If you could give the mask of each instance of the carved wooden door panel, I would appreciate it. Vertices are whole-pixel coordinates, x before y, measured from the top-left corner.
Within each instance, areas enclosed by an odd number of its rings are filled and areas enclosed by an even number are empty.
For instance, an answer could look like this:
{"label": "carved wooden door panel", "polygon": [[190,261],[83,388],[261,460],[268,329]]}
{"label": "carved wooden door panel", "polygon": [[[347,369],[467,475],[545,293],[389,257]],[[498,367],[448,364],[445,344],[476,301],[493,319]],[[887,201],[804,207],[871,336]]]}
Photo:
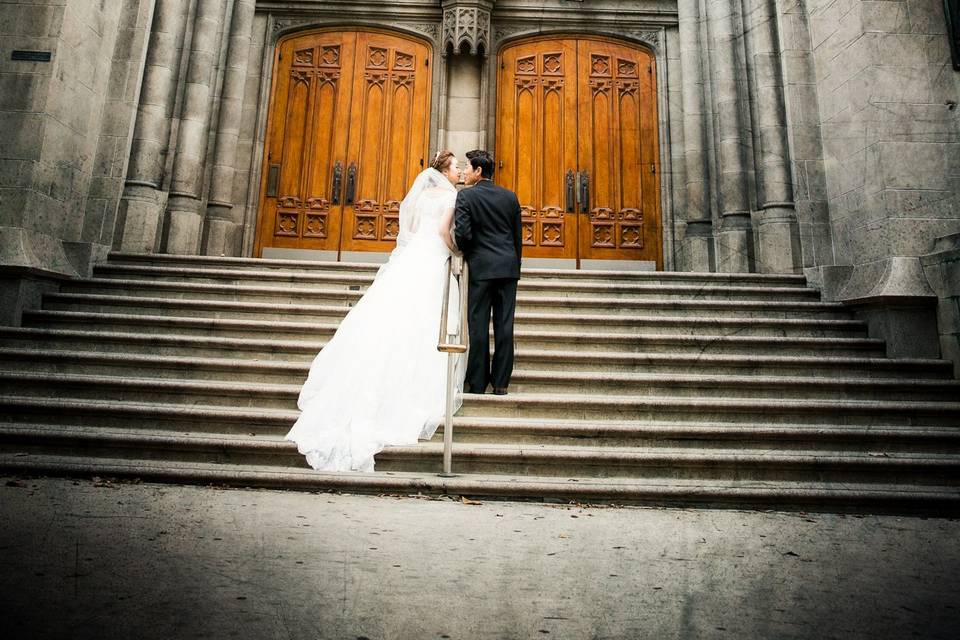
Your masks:
{"label": "carved wooden door panel", "polygon": [[264,247],[324,250],[328,251],[363,250],[390,251],[394,247],[398,202],[421,167],[427,152],[430,80],[429,49],[421,42],[387,33],[341,30],[308,33],[282,41],[278,46],[267,134],[255,255],[260,256]]}
{"label": "carved wooden door panel", "polygon": [[347,176],[341,247],[342,251],[392,251],[398,232],[399,204],[415,177],[423,169],[428,151],[428,131],[430,86],[429,49],[419,42],[381,33],[367,32],[358,34],[354,71],[354,93],[349,124],[350,138],[347,156]]}
{"label": "carved wooden door panel", "polygon": [[656,119],[655,73],[653,56],[640,49],[601,40],[581,40],[579,44],[579,142],[578,155],[581,173],[582,188],[579,249],[581,259],[623,259],[655,261],[658,268],[662,268],[660,217],[658,131]]}
{"label": "carved wooden door panel", "polygon": [[301,248],[338,251],[342,198],[335,188],[342,184],[343,162],[346,152],[349,114],[353,80],[352,72],[356,33],[326,32],[283,41],[278,48],[267,140],[256,252],[260,256],[263,247]]}
{"label": "carved wooden door panel", "polygon": [[659,158],[654,59],[646,50],[600,38],[536,39],[509,46],[501,52],[498,91],[497,138],[498,182],[517,193],[523,210],[524,256],[574,259],[649,260],[662,267],[660,231]]}
{"label": "carved wooden door panel", "polygon": [[498,93],[497,147],[494,158],[498,161],[496,180],[503,186],[516,192],[521,205],[524,253],[528,257],[576,258],[577,226],[573,186],[577,149],[577,53],[575,40],[530,41],[508,48],[501,54]]}

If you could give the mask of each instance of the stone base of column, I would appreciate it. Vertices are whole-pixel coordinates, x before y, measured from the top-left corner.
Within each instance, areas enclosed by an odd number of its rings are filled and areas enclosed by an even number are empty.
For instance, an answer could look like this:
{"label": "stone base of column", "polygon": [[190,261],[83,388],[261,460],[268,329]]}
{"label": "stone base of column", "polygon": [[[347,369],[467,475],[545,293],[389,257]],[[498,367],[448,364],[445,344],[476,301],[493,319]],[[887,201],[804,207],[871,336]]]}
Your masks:
{"label": "stone base of column", "polygon": [[180,255],[195,255],[199,254],[203,216],[200,210],[201,201],[189,195],[171,194],[167,208],[167,223],[164,246],[165,253]]}
{"label": "stone base of column", "polygon": [[941,358],[941,352],[938,331],[936,298],[918,298],[894,300],[880,298],[861,300],[850,304],[856,318],[867,322],[869,337],[883,339],[885,343],[887,358]]}
{"label": "stone base of column", "polygon": [[680,264],[680,270],[692,272],[714,272],[716,267],[716,258],[712,224],[711,220],[696,220],[686,222],[685,235],[679,244],[677,252]]}
{"label": "stone base of column", "polygon": [[753,218],[757,228],[756,270],[760,273],[783,274],[793,274],[800,273],[802,266],[801,246],[795,211],[787,207],[774,207],[755,212]]}
{"label": "stone base of column", "polygon": [[0,326],[21,326],[22,313],[26,310],[41,309],[42,298],[44,294],[57,292],[63,279],[52,276],[46,276],[24,273],[15,269],[0,266]]}
{"label": "stone base of column", "polygon": [[856,317],[868,323],[868,336],[885,340],[887,357],[924,358],[940,358],[940,350],[937,322],[937,295],[931,288],[919,258],[907,256],[896,256],[853,267],[847,282],[839,293],[839,299],[853,310]]}
{"label": "stone base of column", "polygon": [[938,328],[941,357],[951,360],[954,365],[954,377],[960,379],[960,232],[939,238],[935,241],[933,253],[921,257],[921,263],[927,280],[938,297]]}
{"label": "stone base of column", "polygon": [[722,215],[721,227],[715,238],[716,250],[717,272],[724,273],[752,273],[755,262],[754,257],[754,241],[750,215],[747,211]]}
{"label": "stone base of column", "polygon": [[128,184],[125,188],[119,204],[116,227],[114,248],[120,251],[142,253],[156,253],[159,248],[159,234],[167,199],[167,194],[151,186]]}
{"label": "stone base of column", "polygon": [[226,256],[235,257],[240,255],[240,251],[242,235],[242,226],[227,218],[230,212],[230,207],[221,205],[209,205],[207,211],[207,215],[204,222],[202,247],[201,254],[211,256]]}

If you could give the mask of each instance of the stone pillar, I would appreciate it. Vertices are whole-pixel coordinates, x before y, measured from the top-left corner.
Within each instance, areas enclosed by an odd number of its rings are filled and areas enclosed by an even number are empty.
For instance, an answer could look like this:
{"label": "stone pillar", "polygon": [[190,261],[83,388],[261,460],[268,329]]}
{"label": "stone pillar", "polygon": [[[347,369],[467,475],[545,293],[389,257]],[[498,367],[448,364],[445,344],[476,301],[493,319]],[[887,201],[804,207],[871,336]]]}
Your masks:
{"label": "stone pillar", "polygon": [[176,254],[194,254],[198,253],[203,214],[201,197],[212,103],[220,41],[219,34],[226,0],[204,0],[198,2],[185,85],[184,97],[167,210],[167,227],[165,252]]}
{"label": "stone pillar", "polygon": [[446,113],[447,109],[449,78],[452,72],[450,65],[450,57],[445,47],[440,52],[439,60],[441,65],[440,78],[438,112],[438,127],[437,150],[442,150],[447,148],[447,118]]}
{"label": "stone pillar", "polygon": [[799,233],[795,211],[787,136],[785,99],[776,23],[775,0],[744,0],[744,13],[747,24],[745,39],[750,86],[750,101],[753,124],[754,168],[756,176],[757,208],[754,218],[757,239],[756,256],[757,270],[764,273],[797,273],[801,267]]}
{"label": "stone pillar", "polygon": [[243,208],[233,206],[233,187],[244,92],[255,5],[255,0],[236,0],[230,28],[229,46],[222,93],[210,189],[203,234],[203,253],[207,255],[237,255],[241,238]]}
{"label": "stone pillar", "polygon": [[709,175],[706,151],[706,137],[704,100],[705,94],[702,66],[702,46],[700,36],[702,23],[698,1],[678,3],[680,51],[682,79],[684,157],[686,173],[686,233],[683,243],[686,270],[707,272],[715,269],[712,217],[710,203]]}
{"label": "stone pillar", "polygon": [[124,251],[155,252],[158,248],[159,235],[166,198],[162,188],[165,160],[167,156],[171,122],[177,95],[178,71],[190,3],[179,0],[157,0],[150,37],[126,180],[118,212],[116,233],[114,247]]}
{"label": "stone pillar", "polygon": [[753,235],[751,227],[748,170],[746,161],[750,136],[749,115],[743,112],[746,97],[740,83],[746,72],[736,20],[739,4],[724,0],[705,0],[708,26],[712,85],[712,100],[715,123],[717,181],[720,212],[720,229],[716,235],[717,253],[717,272],[750,272],[753,265]]}
{"label": "stone pillar", "polygon": [[491,34],[490,29],[493,0],[443,0],[442,40],[444,69],[440,111],[441,146],[451,150],[462,159],[465,152],[486,145],[485,130],[486,64]]}

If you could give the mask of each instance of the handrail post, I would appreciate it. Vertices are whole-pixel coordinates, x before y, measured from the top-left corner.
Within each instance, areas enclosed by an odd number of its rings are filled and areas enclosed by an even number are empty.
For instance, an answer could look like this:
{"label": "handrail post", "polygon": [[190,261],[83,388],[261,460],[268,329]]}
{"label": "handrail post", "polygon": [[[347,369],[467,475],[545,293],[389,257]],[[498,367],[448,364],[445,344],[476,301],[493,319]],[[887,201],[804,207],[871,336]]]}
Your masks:
{"label": "handrail post", "polygon": [[452,455],[453,429],[452,425],[454,398],[454,387],[455,353],[449,352],[447,355],[447,377],[444,430],[443,439],[444,444],[443,453],[443,471],[442,476],[447,477],[453,476],[452,469]]}
{"label": "handrail post", "polygon": [[[443,469],[440,477],[453,477],[452,468],[453,410],[455,398],[455,388],[454,379],[457,354],[466,354],[468,347],[468,341],[466,311],[467,283],[467,265],[464,260],[456,270],[454,263],[455,257],[451,256],[448,260],[440,322],[438,350],[447,353],[446,395],[445,399]],[[450,279],[457,276],[460,301],[460,316],[456,335],[450,334],[448,325],[450,289]],[[452,341],[451,337],[458,337],[457,341]]]}

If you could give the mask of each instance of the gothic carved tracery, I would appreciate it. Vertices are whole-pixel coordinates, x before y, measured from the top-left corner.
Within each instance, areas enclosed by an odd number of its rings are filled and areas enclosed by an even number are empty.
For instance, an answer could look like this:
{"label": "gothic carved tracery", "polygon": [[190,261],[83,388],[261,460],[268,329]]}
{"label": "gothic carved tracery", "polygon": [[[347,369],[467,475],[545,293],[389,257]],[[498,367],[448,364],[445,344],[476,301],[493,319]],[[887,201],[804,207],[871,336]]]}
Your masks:
{"label": "gothic carved tracery", "polygon": [[443,5],[443,13],[442,42],[444,49],[451,48],[455,53],[460,51],[463,46],[468,47],[471,54],[476,55],[481,49],[485,52],[490,50],[491,18],[492,3],[488,0],[444,0]]}

